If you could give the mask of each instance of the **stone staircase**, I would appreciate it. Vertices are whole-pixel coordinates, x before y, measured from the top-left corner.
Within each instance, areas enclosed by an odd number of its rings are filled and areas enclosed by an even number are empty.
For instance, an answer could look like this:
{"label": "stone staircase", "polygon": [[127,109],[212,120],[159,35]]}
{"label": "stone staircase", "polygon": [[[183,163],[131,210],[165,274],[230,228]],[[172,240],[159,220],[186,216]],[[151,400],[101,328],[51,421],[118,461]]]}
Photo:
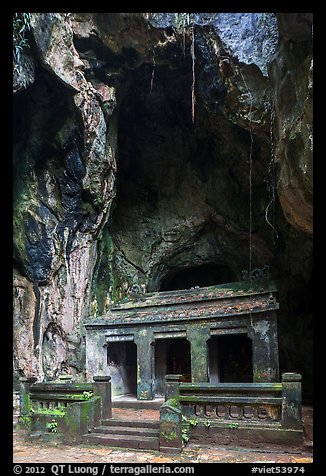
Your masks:
{"label": "stone staircase", "polygon": [[112,418],[108,419],[102,419],[100,426],[95,427],[87,434],[83,435],[83,442],[94,445],[94,444],[125,448],[155,450],[159,450],[159,409],[164,400],[159,398],[151,401],[138,401],[133,397],[124,396],[114,398],[112,403],[113,411]]}
{"label": "stone staircase", "polygon": [[90,444],[95,444],[126,448],[159,450],[159,421],[155,420],[145,420],[147,421],[117,419],[113,418],[111,419],[101,420],[101,425],[92,429],[91,433],[83,436],[83,442]]}

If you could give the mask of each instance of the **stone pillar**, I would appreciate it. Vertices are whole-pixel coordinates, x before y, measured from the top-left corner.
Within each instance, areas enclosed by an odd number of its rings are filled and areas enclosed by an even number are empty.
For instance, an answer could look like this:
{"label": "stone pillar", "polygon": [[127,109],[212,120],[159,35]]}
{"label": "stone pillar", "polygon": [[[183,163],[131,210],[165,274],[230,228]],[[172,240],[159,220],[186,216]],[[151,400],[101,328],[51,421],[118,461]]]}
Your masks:
{"label": "stone pillar", "polygon": [[111,376],[94,376],[93,378],[94,382],[93,387],[95,396],[101,396],[101,419],[108,419],[112,418],[112,409],[111,386]]}
{"label": "stone pillar", "polygon": [[166,345],[167,341],[159,339],[155,341],[155,393],[163,395],[165,394],[165,376],[167,371],[166,364]]}
{"label": "stone pillar", "polygon": [[176,399],[179,403],[179,385],[182,379],[182,375],[180,374],[167,374],[165,377],[165,401],[169,400],[170,399]]}
{"label": "stone pillar", "polygon": [[220,366],[219,357],[218,340],[212,339],[212,341],[208,343],[209,363],[209,382],[215,384],[220,383]]}
{"label": "stone pillar", "polygon": [[92,381],[94,375],[102,375],[107,373],[107,347],[105,335],[105,330],[101,329],[94,329],[86,327],[86,381]]}
{"label": "stone pillar", "polygon": [[287,429],[302,430],[302,408],[301,385],[301,375],[296,373],[283,373],[282,376],[282,427]]}
{"label": "stone pillar", "polygon": [[154,399],[154,339],[153,332],[147,329],[143,329],[134,334],[134,341],[137,346],[137,399],[141,400]]}
{"label": "stone pillar", "polygon": [[253,382],[279,382],[279,366],[278,343],[276,313],[274,312],[270,312],[263,315],[253,315],[251,318],[251,324],[248,331],[248,335],[252,340]]}
{"label": "stone pillar", "polygon": [[31,411],[30,387],[38,380],[34,377],[20,378],[20,414],[18,420],[18,422],[21,427],[29,430],[31,427],[31,414],[30,409]]}
{"label": "stone pillar", "polygon": [[190,325],[187,330],[187,339],[190,343],[191,349],[191,379],[193,383],[202,382],[208,382],[208,350],[207,341],[211,336],[209,327],[204,327],[200,325]]}
{"label": "stone pillar", "polygon": [[166,402],[161,406],[160,411],[160,425],[159,438],[160,452],[173,454],[182,452],[182,414],[179,406],[174,407],[169,404],[171,400]]}

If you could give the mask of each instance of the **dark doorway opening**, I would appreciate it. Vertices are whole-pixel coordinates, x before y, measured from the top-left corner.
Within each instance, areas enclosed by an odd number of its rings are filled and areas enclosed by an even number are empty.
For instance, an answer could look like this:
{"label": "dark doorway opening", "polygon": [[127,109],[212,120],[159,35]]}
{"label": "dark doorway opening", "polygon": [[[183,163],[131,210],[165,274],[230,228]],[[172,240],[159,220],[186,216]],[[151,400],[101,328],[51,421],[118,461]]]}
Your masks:
{"label": "dark doorway opening", "polygon": [[184,338],[170,338],[168,339],[157,339],[155,343],[155,386],[154,390],[156,395],[164,395],[165,391],[165,374],[183,374],[183,381],[191,382],[191,366],[190,345],[189,341]]}
{"label": "dark doorway opening", "polygon": [[214,263],[210,263],[199,266],[187,268],[179,270],[173,274],[169,274],[162,280],[160,288],[161,291],[188,289],[196,287],[201,287],[210,286],[230,282],[233,280],[233,276],[228,266],[224,265],[219,265]]}
{"label": "dark doorway opening", "polygon": [[237,335],[213,336],[208,340],[209,364],[209,380],[211,383],[226,382],[253,382],[252,353],[252,341],[247,335],[241,334]]}
{"label": "dark doorway opening", "polygon": [[112,396],[129,394],[136,395],[137,387],[137,379],[136,375],[137,371],[137,348],[134,342],[128,341],[126,342],[113,342],[108,344],[107,351],[107,362],[109,375],[111,376]]}

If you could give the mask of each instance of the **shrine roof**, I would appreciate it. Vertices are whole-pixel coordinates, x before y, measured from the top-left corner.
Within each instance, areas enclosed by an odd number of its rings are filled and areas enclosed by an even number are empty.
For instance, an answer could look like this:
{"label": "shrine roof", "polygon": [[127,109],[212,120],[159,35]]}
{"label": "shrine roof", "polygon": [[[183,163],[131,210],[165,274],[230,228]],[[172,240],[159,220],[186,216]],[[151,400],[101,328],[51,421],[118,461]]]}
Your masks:
{"label": "shrine roof", "polygon": [[110,308],[112,311],[137,308],[159,306],[163,306],[173,304],[177,304],[230,298],[260,294],[277,292],[277,288],[274,282],[266,279],[248,281],[240,281],[205,287],[196,287],[188,289],[169,291],[138,294],[130,295]]}
{"label": "shrine roof", "polygon": [[234,282],[213,286],[173,291],[148,293],[132,295],[111,307],[109,311],[103,316],[88,318],[85,326],[100,325],[131,325],[160,322],[191,321],[201,319],[208,319],[249,314],[275,310],[279,308],[275,294],[277,290],[275,283],[265,279],[261,280]]}

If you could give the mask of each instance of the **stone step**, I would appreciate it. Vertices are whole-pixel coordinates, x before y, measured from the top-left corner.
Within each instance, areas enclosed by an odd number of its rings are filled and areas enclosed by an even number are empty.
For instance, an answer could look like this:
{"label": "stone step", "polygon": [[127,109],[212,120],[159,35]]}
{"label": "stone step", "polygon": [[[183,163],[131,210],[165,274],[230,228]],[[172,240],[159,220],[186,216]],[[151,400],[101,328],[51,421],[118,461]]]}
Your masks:
{"label": "stone step", "polygon": [[83,442],[90,444],[94,444],[110,446],[115,447],[125,448],[140,449],[146,449],[159,450],[159,438],[151,436],[122,435],[121,434],[115,435],[106,434],[98,433],[93,433],[89,434],[83,435]]}
{"label": "stone step", "polygon": [[126,399],[126,400],[119,399],[115,400],[113,398],[112,403],[112,408],[125,408],[142,409],[146,409],[159,410],[161,406],[164,402],[164,399],[150,400],[138,400],[134,399],[130,400]]}
{"label": "stone step", "polygon": [[160,424],[159,420],[143,420],[145,421],[137,420],[129,420],[117,419],[111,418],[113,419],[102,419],[101,422],[101,426],[113,426],[135,428],[144,428],[159,429]]}
{"label": "stone step", "polygon": [[148,436],[159,437],[159,432],[158,428],[131,427],[127,426],[100,426],[93,428],[92,433],[112,434],[117,435],[119,434],[124,436],[125,435]]}
{"label": "stone step", "polygon": [[304,450],[311,452],[313,452],[313,441],[309,440],[310,441],[305,440],[307,441],[304,441]]}

